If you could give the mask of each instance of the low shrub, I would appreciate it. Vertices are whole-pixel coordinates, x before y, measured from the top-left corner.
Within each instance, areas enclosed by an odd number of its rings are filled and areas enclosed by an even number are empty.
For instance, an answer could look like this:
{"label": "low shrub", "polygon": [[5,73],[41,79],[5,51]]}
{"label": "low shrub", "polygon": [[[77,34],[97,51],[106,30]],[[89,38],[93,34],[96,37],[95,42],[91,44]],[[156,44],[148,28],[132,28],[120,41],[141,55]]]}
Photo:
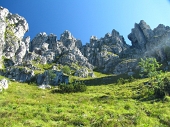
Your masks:
{"label": "low shrub", "polygon": [[163,82],[159,83],[155,86],[154,87],[154,94],[156,98],[163,98],[167,95],[168,97],[170,94],[170,80],[166,77],[161,81]]}
{"label": "low shrub", "polygon": [[128,80],[128,82],[132,82],[136,80],[135,79],[133,76],[130,76]]}
{"label": "low shrub", "polygon": [[59,90],[61,93],[65,93],[78,92],[82,92],[86,91],[87,87],[83,82],[75,82],[71,84],[67,84],[63,83],[59,85]]}
{"label": "low shrub", "polygon": [[130,76],[128,79],[120,78],[117,80],[117,84],[119,85],[132,82],[136,80],[135,79],[133,76]]}
{"label": "low shrub", "polygon": [[70,75],[71,73],[70,67],[67,65],[65,65],[62,69],[63,73]]}
{"label": "low shrub", "polygon": [[166,76],[163,81],[164,83],[164,89],[166,94],[169,95],[170,95],[170,82],[168,78]]}
{"label": "low shrub", "polygon": [[117,81],[118,86],[119,85],[127,83],[126,82],[126,80],[122,78],[119,78]]}
{"label": "low shrub", "polygon": [[75,82],[74,85],[74,92],[82,92],[86,91],[87,87],[86,86],[83,82]]}
{"label": "low shrub", "polygon": [[59,86],[60,92],[65,93],[67,93],[74,92],[74,88],[73,84],[60,84]]}
{"label": "low shrub", "polygon": [[163,91],[160,87],[156,87],[155,89],[154,87],[154,94],[156,98],[164,98],[165,96],[165,94],[164,89]]}

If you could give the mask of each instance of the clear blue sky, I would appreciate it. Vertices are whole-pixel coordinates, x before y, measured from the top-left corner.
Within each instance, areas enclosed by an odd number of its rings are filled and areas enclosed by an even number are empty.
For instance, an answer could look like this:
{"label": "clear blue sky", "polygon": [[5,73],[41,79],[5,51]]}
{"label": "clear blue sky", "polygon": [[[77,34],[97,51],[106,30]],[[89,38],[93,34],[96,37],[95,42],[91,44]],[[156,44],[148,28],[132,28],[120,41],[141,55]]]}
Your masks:
{"label": "clear blue sky", "polygon": [[170,5],[169,0],[0,0],[0,6],[10,9],[8,10],[13,13],[17,13],[25,18],[29,24],[29,31],[26,35],[31,37],[32,40],[39,32],[45,32],[48,34],[52,33],[56,34],[59,40],[61,34],[64,30],[68,30],[72,33],[74,37],[82,40],[83,44],[89,41],[90,35],[95,35],[99,38],[104,37],[105,34],[112,31],[112,29],[116,29],[121,35],[123,35],[127,43],[130,44],[130,42],[127,37],[133,27],[135,22],[138,23],[142,20],[144,20],[149,24],[152,29],[158,26],[158,24],[163,24],[170,27]]}

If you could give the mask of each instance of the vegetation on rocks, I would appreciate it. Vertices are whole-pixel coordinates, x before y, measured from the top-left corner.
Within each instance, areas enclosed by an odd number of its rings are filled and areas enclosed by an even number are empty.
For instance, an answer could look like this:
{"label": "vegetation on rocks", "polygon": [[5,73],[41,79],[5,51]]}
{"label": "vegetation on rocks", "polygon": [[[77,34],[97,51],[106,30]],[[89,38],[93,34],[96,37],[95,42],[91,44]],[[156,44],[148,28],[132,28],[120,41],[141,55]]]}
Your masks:
{"label": "vegetation on rocks", "polygon": [[65,65],[62,69],[63,73],[67,74],[68,75],[72,74],[71,73],[70,67],[67,65]]}
{"label": "vegetation on rocks", "polygon": [[13,30],[16,25],[14,24],[10,24],[7,18],[6,17],[6,21],[5,21],[7,25],[6,30],[4,34],[4,36],[5,40],[9,38],[14,40],[18,40],[17,36],[16,38],[14,31],[13,33]]}

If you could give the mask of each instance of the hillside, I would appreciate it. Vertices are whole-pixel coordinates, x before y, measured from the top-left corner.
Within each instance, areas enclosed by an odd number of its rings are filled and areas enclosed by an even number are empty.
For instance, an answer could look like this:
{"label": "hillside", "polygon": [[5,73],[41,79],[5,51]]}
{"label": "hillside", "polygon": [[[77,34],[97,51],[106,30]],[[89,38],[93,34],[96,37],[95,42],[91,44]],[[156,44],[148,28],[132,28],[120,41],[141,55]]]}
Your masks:
{"label": "hillside", "polygon": [[[10,81],[9,89],[0,94],[0,108],[1,106],[0,115],[0,126],[4,127],[7,126],[13,127],[24,126],[33,127],[37,126],[48,127],[62,127],[69,126],[67,127],[80,126],[105,127],[133,126],[142,127],[159,126],[163,127],[170,126],[170,120],[169,116],[170,106],[170,98],[166,97],[164,100],[154,99],[150,98],[145,92],[146,91],[145,86],[141,84],[149,79],[144,79],[142,80],[137,80],[133,82],[118,85],[114,83],[105,85],[106,84],[95,84],[87,87],[87,91],[82,93],[70,93],[68,94],[54,93],[53,90],[44,90],[38,89],[36,85],[31,85],[15,82]],[[167,76],[169,77],[170,75],[168,72]]]}
{"label": "hillside", "polygon": [[[113,29],[111,33],[106,33],[103,38],[98,39],[95,35],[90,37],[90,42],[83,45],[81,41],[73,36],[70,31],[65,30],[58,39],[56,34],[51,34],[48,35],[44,32],[38,33],[31,41],[30,37],[24,37],[29,28],[29,26],[25,18],[17,14],[11,14],[7,8],[0,7],[0,84],[0,127],[21,127],[19,126],[38,127],[66,127],[64,126],[72,127],[77,126],[108,127],[131,126],[144,127],[157,126],[166,127],[170,126],[170,119],[169,115],[170,107],[170,73],[168,72],[170,69],[170,27],[160,24],[152,30],[148,24],[142,20],[138,23],[135,23],[134,27],[128,37],[133,45],[128,45],[118,31]],[[155,70],[145,73],[143,66],[139,65],[141,58],[150,58],[151,56],[153,61],[148,62],[150,70]],[[158,67],[154,68],[154,61]],[[142,70],[145,74],[141,75]]]}

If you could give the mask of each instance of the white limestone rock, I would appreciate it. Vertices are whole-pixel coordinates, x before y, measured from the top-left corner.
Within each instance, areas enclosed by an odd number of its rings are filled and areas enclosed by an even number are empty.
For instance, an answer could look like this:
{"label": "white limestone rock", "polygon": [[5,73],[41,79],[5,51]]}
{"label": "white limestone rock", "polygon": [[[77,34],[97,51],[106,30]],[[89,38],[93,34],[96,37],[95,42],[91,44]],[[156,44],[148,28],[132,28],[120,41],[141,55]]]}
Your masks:
{"label": "white limestone rock", "polygon": [[4,90],[8,89],[9,85],[8,87],[8,81],[6,79],[2,79],[0,82],[0,92],[4,91],[3,90],[4,88]]}
{"label": "white limestone rock", "polygon": [[77,70],[74,75],[75,76],[79,77],[86,78],[88,77],[89,73],[87,68],[82,68],[78,70]]}
{"label": "white limestone rock", "polygon": [[49,89],[53,88],[49,85],[43,85],[45,84],[38,86],[38,88],[43,89]]}

